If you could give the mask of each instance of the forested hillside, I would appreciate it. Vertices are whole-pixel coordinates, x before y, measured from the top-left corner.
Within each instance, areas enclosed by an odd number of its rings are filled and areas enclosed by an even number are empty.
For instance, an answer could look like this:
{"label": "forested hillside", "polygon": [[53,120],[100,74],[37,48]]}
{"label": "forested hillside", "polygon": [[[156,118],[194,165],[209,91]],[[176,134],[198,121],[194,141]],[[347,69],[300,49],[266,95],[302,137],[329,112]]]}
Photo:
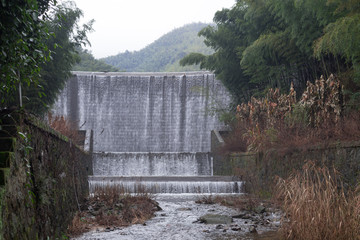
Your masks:
{"label": "forested hillside", "polygon": [[201,23],[193,23],[174,30],[166,34],[140,51],[131,52],[127,51],[114,56],[101,59],[107,63],[123,71],[131,72],[136,71],[141,72],[164,71],[176,71],[199,70],[199,66],[189,66],[181,67],[179,64],[179,60],[191,52],[199,52],[205,54],[211,54],[213,51],[204,44],[204,38],[198,36],[198,32],[202,29],[207,26],[207,24]]}
{"label": "forested hillside", "polygon": [[286,1],[278,0],[238,0],[232,9],[224,9],[216,13],[214,18],[215,26],[209,26],[200,31],[200,35],[204,37],[206,45],[212,48],[215,52],[209,55],[196,52],[188,55],[181,61],[182,65],[200,64],[203,69],[213,70],[238,100],[240,102],[247,101],[253,96],[264,96],[268,88],[279,88],[284,92],[288,91],[292,82],[298,95],[305,89],[307,80],[313,81],[323,75],[325,79],[329,77],[331,73],[336,74],[345,88],[347,96],[354,104],[358,104],[360,85],[360,12],[359,1],[347,0],[290,0]]}
{"label": "forested hillside", "polygon": [[116,68],[108,64],[103,61],[95,59],[93,55],[89,52],[80,48],[76,51],[79,53],[79,57],[78,61],[80,61],[75,65],[74,65],[72,70],[75,71],[82,71],[111,72],[116,72],[120,71]]}

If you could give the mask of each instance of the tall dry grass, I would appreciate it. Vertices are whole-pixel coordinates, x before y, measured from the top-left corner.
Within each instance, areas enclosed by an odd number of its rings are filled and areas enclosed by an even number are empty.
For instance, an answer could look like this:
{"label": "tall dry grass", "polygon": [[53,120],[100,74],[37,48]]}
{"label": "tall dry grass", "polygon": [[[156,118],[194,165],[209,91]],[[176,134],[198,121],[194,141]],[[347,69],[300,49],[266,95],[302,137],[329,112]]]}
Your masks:
{"label": "tall dry grass", "polygon": [[330,170],[325,167],[316,167],[314,163],[310,162],[304,165],[303,170],[291,175],[287,180],[279,179],[277,186],[277,196],[283,204],[283,208],[286,217],[283,222],[282,229],[282,233],[286,239],[329,240],[356,240],[360,239],[360,198],[359,187],[356,191],[345,193],[336,170]]}

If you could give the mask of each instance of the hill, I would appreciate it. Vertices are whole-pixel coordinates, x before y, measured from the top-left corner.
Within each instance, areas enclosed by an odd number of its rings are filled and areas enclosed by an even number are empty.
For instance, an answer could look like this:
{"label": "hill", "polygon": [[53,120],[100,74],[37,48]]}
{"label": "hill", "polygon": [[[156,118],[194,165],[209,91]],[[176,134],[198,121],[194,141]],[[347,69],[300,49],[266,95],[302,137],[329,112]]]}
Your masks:
{"label": "hill", "polygon": [[88,50],[84,50],[80,48],[77,50],[79,58],[79,62],[75,65],[73,66],[72,70],[75,71],[88,71],[109,72],[117,72],[120,71],[116,68],[104,62],[105,61],[95,59],[93,55]]}
{"label": "hill", "polygon": [[132,52],[127,51],[119,54],[101,59],[105,62],[123,71],[132,72],[146,72],[177,71],[184,71],[199,70],[199,66],[189,66],[181,67],[178,61],[191,52],[199,52],[205,54],[211,54],[214,52],[203,43],[204,38],[197,35],[199,31],[209,25],[202,23],[192,23],[176,29],[164,35],[157,40],[141,50]]}

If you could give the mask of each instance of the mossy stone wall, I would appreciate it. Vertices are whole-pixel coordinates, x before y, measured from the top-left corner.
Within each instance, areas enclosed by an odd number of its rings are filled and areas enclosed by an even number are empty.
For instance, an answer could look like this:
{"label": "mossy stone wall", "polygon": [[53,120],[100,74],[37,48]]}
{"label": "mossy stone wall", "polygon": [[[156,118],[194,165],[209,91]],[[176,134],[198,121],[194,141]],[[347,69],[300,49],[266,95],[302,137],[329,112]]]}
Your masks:
{"label": "mossy stone wall", "polygon": [[65,137],[47,127],[37,119],[26,114],[15,111],[5,115],[12,117],[17,128],[17,132],[12,136],[15,140],[10,156],[6,162],[7,166],[7,175],[4,180],[3,192],[1,202],[1,216],[2,226],[0,239],[37,239],[61,239],[75,212],[88,193],[88,186],[87,177],[92,174],[92,163],[91,154],[84,152]]}

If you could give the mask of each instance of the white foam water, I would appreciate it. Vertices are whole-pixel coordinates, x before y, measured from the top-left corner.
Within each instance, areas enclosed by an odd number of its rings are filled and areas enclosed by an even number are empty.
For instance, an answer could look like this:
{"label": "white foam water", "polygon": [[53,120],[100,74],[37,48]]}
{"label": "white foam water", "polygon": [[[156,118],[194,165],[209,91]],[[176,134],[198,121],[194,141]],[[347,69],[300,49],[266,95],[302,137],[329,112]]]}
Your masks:
{"label": "white foam water", "polygon": [[100,180],[90,180],[90,192],[94,192],[96,188],[102,188],[106,186],[111,186],[119,188],[122,191],[126,193],[144,193],[161,194],[165,193],[174,194],[193,193],[202,194],[206,193],[210,194],[225,193],[241,193],[242,182],[238,181],[227,182],[223,181],[219,182],[210,181],[211,177],[207,180],[201,181],[170,181],[166,182],[162,181],[124,181]]}

